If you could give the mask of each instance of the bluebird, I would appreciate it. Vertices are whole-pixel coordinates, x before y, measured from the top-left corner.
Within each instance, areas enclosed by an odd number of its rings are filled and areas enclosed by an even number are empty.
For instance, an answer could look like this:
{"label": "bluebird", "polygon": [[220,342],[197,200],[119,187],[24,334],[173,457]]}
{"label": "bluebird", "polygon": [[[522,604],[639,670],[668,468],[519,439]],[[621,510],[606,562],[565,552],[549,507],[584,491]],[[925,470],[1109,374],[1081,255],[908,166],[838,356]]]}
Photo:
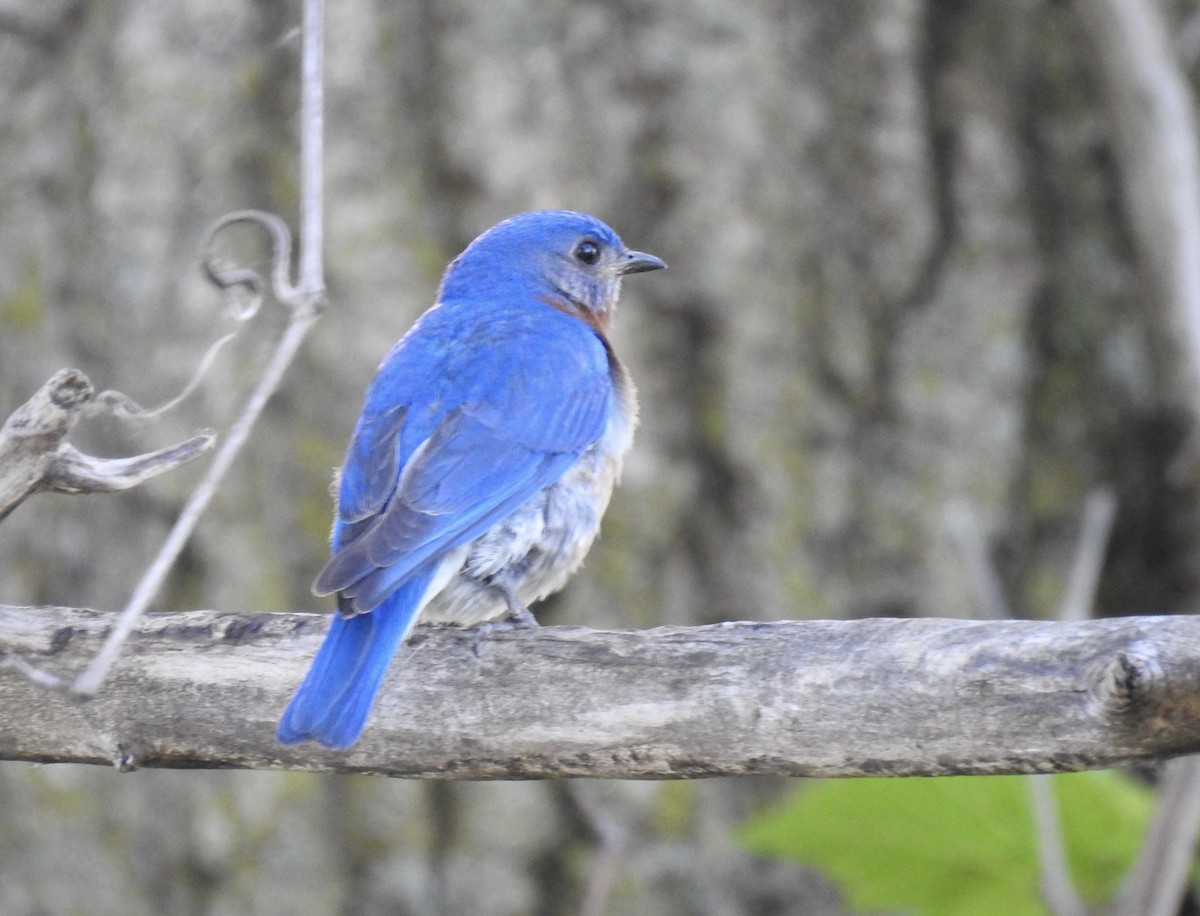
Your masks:
{"label": "bluebird", "polygon": [[537,625],[526,606],[560,589],[582,562],[596,535],[637,424],[635,386],[608,339],[622,276],[666,267],[662,259],[626,247],[610,227],[593,217],[570,211],[536,211],[506,219],[477,238],[446,268],[435,304],[387,354],[370,386],[340,474],[330,560],[313,583],[316,595],[337,595],[337,614],[308,673],[283,715],[276,736],[285,745],[311,739],[331,748],[348,748],[358,740],[389,664],[418,620],[469,627],[508,616],[522,625]]}

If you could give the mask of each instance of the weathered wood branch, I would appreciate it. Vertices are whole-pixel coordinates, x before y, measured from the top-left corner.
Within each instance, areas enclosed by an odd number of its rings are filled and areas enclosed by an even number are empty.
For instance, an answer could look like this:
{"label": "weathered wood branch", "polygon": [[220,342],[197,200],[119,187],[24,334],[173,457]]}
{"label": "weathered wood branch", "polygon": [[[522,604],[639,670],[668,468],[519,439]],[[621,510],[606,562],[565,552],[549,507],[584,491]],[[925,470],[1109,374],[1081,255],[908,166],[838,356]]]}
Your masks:
{"label": "weathered wood branch", "polygon": [[214,436],[207,433],[151,453],[120,459],[101,459],[81,453],[65,440],[93,400],[94,390],[90,380],[77,369],[63,369],[50,378],[28,401],[12,413],[0,429],[0,521],[33,492],[46,491],[72,493],[109,492],[130,488],[195,459],[212,447]]}
{"label": "weathered wood branch", "polygon": [[[832,776],[1050,772],[1109,766],[1200,751],[1200,617],[1127,618],[1075,623],[925,619],[746,623],[622,632],[553,627],[535,631],[502,631],[479,638],[473,631],[421,627],[392,670],[361,743],[347,753],[275,744],[274,724],[326,631],[327,616],[297,613],[236,614],[198,611],[149,615],[141,621],[101,694],[86,703],[40,687],[15,670],[0,670],[0,759],[174,767],[239,767],[371,772],[397,776],[496,779],[576,776],[658,778],[751,774]],[[0,607],[0,650],[67,678],[94,654],[113,618],[93,610]]]}

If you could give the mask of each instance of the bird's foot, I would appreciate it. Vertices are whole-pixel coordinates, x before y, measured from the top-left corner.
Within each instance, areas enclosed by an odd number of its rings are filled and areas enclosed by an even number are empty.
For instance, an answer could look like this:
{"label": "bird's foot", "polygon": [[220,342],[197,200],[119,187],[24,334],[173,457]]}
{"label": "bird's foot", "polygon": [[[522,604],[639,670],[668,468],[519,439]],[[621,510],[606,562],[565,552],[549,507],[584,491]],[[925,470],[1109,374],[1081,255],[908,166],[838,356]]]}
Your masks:
{"label": "bird's foot", "polygon": [[502,624],[506,623],[515,628],[536,628],[541,626],[532,613],[524,603],[520,601],[513,589],[507,585],[493,584],[493,588],[497,589],[503,596],[508,608],[508,619],[493,622]]}
{"label": "bird's foot", "polygon": [[484,623],[475,628],[475,637],[473,641],[473,654],[479,658],[479,647],[482,640],[493,633],[510,630],[540,628],[540,624],[529,609],[520,600],[511,587],[493,582],[492,587],[501,593],[507,605],[508,615],[504,617]]}

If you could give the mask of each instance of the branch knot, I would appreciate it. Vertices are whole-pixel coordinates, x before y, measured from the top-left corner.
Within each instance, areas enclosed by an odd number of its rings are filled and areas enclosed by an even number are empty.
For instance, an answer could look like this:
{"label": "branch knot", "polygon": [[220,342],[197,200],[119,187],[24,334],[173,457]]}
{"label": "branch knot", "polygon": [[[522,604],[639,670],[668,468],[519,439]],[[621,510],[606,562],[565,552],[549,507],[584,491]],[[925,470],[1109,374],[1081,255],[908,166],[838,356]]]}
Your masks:
{"label": "branch knot", "polygon": [[1089,680],[1089,710],[1098,717],[1110,720],[1126,720],[1135,713],[1148,707],[1161,691],[1165,678],[1162,668],[1153,652],[1134,652],[1121,650],[1108,660],[1100,664]]}

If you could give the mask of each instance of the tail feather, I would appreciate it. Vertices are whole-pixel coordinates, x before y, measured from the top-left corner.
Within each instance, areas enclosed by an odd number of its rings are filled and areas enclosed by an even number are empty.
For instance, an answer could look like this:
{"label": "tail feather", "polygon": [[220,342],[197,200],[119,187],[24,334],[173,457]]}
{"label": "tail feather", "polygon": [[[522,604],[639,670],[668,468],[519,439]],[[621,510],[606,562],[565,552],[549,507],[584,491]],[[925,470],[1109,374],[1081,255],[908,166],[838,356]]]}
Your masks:
{"label": "tail feather", "polygon": [[379,688],[394,656],[416,622],[430,577],[424,575],[411,578],[370,613],[347,618],[336,616],[308,673],[284,713],[277,730],[277,740],[286,745],[313,739],[330,748],[343,749],[353,745],[362,732]]}

